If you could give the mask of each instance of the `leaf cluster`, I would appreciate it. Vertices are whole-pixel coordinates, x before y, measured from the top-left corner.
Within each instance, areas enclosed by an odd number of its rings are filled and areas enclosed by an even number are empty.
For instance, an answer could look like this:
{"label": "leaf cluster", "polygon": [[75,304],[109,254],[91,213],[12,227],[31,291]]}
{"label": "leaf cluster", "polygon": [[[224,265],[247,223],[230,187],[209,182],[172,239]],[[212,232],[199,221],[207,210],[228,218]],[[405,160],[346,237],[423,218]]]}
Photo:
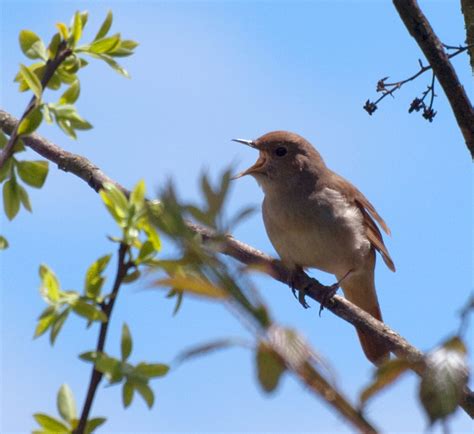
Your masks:
{"label": "leaf cluster", "polygon": [[163,376],[167,374],[169,370],[169,366],[161,363],[153,363],[141,362],[135,365],[128,362],[129,357],[132,351],[133,344],[131,334],[127,324],[124,323],[122,328],[121,345],[121,358],[119,359],[110,356],[103,352],[92,351],[84,353],[79,356],[82,360],[94,363],[95,369],[105,375],[110,385],[122,383],[122,396],[123,404],[125,408],[131,404],[135,392],[139,393],[150,409],[154,404],[154,394],[149,384],[150,379]]}
{"label": "leaf cluster", "polygon": [[[9,140],[0,131],[0,151],[8,147],[13,154],[0,168],[0,183],[3,183],[3,201],[5,213],[10,221],[16,216],[21,205],[31,213],[32,209],[27,190],[19,183],[19,178],[28,185],[40,189],[45,181],[48,171],[48,161],[17,161],[14,154],[25,150],[21,137],[32,134],[44,120],[49,124],[56,123],[63,132],[72,138],[77,139],[77,131],[91,129],[92,125],[78,113],[75,104],[80,95],[79,71],[89,64],[84,55],[103,61],[123,76],[129,77],[128,72],[114,59],[132,55],[138,44],[134,40],[122,39],[120,34],[108,35],[114,17],[110,10],[91,43],[79,45],[88,19],[88,11],[76,11],[69,26],[61,22],[56,25],[57,31],[47,45],[36,33],[30,30],[22,30],[19,35],[19,43],[23,54],[34,62],[29,65],[20,64],[19,70],[14,79],[18,84],[20,93],[31,89],[33,97]],[[43,101],[44,89],[59,90],[63,85],[67,87],[56,102]],[[2,238],[0,249],[5,249],[9,244]]]}
{"label": "leaf cluster", "polygon": [[40,292],[44,300],[48,305],[43,311],[39,317],[35,332],[34,337],[40,336],[49,330],[50,332],[50,343],[53,345],[59,333],[70,313],[73,312],[82,317],[88,320],[89,325],[96,321],[103,322],[107,321],[107,317],[101,308],[104,298],[101,294],[101,289],[105,280],[103,273],[109,262],[111,256],[107,255],[100,258],[91,265],[86,274],[84,289],[82,296],[78,291],[65,291],[61,289],[59,281],[53,271],[47,265],[41,265],[39,271],[41,281]]}
{"label": "leaf cluster", "polygon": [[394,359],[386,362],[377,369],[373,380],[361,393],[359,398],[361,408],[366,405],[367,401],[372,398],[388,386],[396,382],[402,375],[408,371],[422,372],[418,388],[419,399],[429,420],[430,425],[439,420],[443,421],[457,409],[465,387],[467,383],[469,370],[466,358],[466,348],[460,336],[454,336],[430,352],[421,360]]}
{"label": "leaf cluster", "polygon": [[[32,209],[28,193],[22,183],[37,189],[41,188],[45,182],[49,168],[49,164],[47,161],[37,160],[30,161],[24,160],[19,160],[14,156],[5,162],[7,163],[0,169],[0,183],[4,182],[2,187],[4,211],[8,219],[11,220],[17,215],[21,206],[31,213]],[[6,136],[0,130],[0,149],[4,148],[7,142]],[[26,150],[20,140],[16,145],[16,154]]]}
{"label": "leaf cluster", "polygon": [[[33,430],[33,434],[72,434],[77,427],[79,421],[77,417],[76,403],[72,392],[70,388],[66,383],[60,387],[57,396],[57,408],[61,419],[59,419],[44,413],[37,413],[32,415],[40,427],[41,428]],[[84,433],[85,434],[90,434],[107,420],[102,417],[88,419]]]}
{"label": "leaf cluster", "polygon": [[[224,204],[229,192],[230,170],[225,170],[221,176],[220,182],[217,187],[212,187],[206,175],[202,175],[201,182],[204,203],[183,203],[179,200],[172,184],[170,182],[160,195],[160,203],[161,207],[157,210],[149,209],[149,214],[154,225],[178,247],[179,253],[176,257],[155,261],[151,264],[157,272],[164,272],[168,276],[155,280],[154,285],[171,288],[170,297],[178,296],[178,307],[183,293],[220,300],[233,304],[236,308],[243,311],[245,315],[250,315],[254,317],[265,327],[269,322],[268,315],[256,292],[251,290],[240,271],[231,267],[219,256],[217,247],[225,240],[227,227],[223,221],[222,214]],[[212,240],[205,241],[191,229],[189,222],[192,218],[213,228],[216,234]],[[237,222],[239,218],[233,218],[233,223]],[[247,214],[239,213],[242,218]]]}

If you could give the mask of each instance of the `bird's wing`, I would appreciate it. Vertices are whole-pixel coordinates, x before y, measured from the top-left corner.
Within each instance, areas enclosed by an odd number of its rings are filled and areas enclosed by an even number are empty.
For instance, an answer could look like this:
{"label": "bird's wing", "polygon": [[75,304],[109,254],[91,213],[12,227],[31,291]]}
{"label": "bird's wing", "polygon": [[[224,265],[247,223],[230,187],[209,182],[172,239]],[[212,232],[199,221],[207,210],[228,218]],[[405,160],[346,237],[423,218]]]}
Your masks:
{"label": "bird's wing", "polygon": [[391,271],[395,271],[395,266],[384,243],[381,232],[376,223],[377,222],[386,234],[390,235],[390,230],[383,219],[378,213],[369,201],[358,189],[345,179],[334,173],[335,177],[331,180],[337,185],[339,191],[343,192],[348,200],[352,200],[357,207],[361,210],[367,231],[367,237],[373,246],[381,255],[385,263]]}

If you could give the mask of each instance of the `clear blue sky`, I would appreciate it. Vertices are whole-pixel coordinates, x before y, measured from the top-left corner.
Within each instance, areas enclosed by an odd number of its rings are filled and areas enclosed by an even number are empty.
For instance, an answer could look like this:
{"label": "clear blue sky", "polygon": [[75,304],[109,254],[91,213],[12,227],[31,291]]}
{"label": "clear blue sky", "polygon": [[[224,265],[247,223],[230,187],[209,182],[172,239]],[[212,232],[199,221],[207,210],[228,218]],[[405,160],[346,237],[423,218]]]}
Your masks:
{"label": "clear blue sky", "polygon": [[[432,124],[406,111],[412,99],[421,93],[430,79],[429,74],[403,88],[394,99],[386,99],[372,118],[361,108],[366,99],[375,97],[375,82],[386,75],[399,80],[416,71],[420,52],[389,1],[237,2],[89,2],[1,1],[1,107],[19,116],[29,96],[18,93],[12,80],[20,62],[26,62],[17,43],[18,32],[27,27],[48,40],[57,21],[68,21],[76,9],[87,9],[91,13],[85,36],[91,38],[110,7],[115,13],[114,29],[140,42],[136,55],[123,62],[133,77],[128,81],[96,61],[81,74],[82,90],[78,111],[96,127],[72,142],[54,127],[44,126],[40,132],[68,150],[85,155],[123,185],[130,186],[143,177],[152,192],[172,176],[185,199],[196,198],[198,174],[205,168],[215,175],[233,161],[241,169],[249,166],[257,156],[250,150],[229,141],[232,137],[254,138],[273,129],[297,131],[317,146],[329,166],[356,184],[375,205],[394,233],[386,242],[398,269],[394,275],[379,260],[376,281],[385,321],[423,351],[433,347],[458,327],[457,313],[472,287],[472,182],[470,158],[443,92],[438,87],[437,116]],[[73,319],[66,324],[53,349],[45,337],[32,341],[36,319],[44,306],[38,292],[38,264],[45,262],[54,269],[66,289],[82,289],[84,272],[91,262],[114,247],[104,237],[117,230],[97,197],[84,182],[53,167],[43,190],[31,192],[34,215],[23,212],[10,224],[2,214],[2,230],[12,247],[1,255],[1,432],[27,432],[35,426],[31,414],[38,411],[55,413],[56,392],[62,383],[69,383],[81,406],[91,367],[77,359],[77,353],[94,348],[97,329],[85,330],[83,320]],[[153,383],[157,402],[150,412],[138,398],[129,410],[122,409],[119,387],[100,389],[91,414],[109,418],[102,432],[350,432],[347,426],[289,376],[271,398],[261,393],[255,379],[252,354],[243,350],[230,350],[188,363]],[[178,317],[172,317],[172,304],[161,292],[143,291],[144,282],[123,289],[113,319],[106,350],[118,356],[121,322],[128,321],[134,338],[132,361],[149,360],[169,362],[182,348],[225,335],[245,336],[245,329],[220,306],[187,299]],[[278,322],[299,329],[336,369],[338,384],[354,399],[373,371],[361,352],[353,328],[327,312],[319,319],[316,306],[304,312],[285,286],[262,276],[255,280]],[[408,375],[369,406],[368,415],[385,433],[422,432],[426,422],[416,398],[415,375]],[[464,27],[458,1],[419,1],[442,41],[454,45],[464,42]],[[259,205],[263,194],[251,178],[235,182],[229,204],[229,213],[245,205]],[[259,212],[237,230],[236,237],[272,254]],[[453,64],[472,99],[474,91],[467,56],[457,57]],[[473,424],[461,410],[452,420],[452,432],[469,432]],[[330,284],[334,279],[314,270],[314,276]]]}

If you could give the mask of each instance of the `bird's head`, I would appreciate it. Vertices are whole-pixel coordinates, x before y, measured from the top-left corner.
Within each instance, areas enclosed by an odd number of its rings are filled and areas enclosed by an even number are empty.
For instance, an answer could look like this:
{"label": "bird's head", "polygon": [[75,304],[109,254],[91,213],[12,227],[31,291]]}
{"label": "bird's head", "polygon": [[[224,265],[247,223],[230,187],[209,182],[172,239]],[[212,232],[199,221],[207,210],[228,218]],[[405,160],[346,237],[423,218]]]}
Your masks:
{"label": "bird's head", "polygon": [[254,165],[237,175],[235,178],[239,178],[247,175],[252,175],[262,187],[265,193],[266,193],[276,188],[280,189],[286,187],[293,188],[304,178],[312,175],[317,177],[318,168],[324,165],[320,155],[312,145],[304,138],[294,133],[283,131],[275,131],[266,134],[255,140],[233,139],[235,141],[249,146],[259,151],[259,157]]}

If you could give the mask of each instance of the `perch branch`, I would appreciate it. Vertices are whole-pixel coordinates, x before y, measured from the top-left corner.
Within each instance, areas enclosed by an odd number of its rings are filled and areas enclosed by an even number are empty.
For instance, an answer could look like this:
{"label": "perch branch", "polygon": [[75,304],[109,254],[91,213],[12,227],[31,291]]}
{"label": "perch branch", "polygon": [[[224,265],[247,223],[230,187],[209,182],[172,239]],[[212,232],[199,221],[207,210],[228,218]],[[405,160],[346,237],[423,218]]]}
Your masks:
{"label": "perch branch", "polygon": [[[420,361],[423,357],[423,353],[387,325],[379,321],[341,296],[335,295],[325,307],[336,315],[367,333],[384,341],[396,356],[406,358],[413,361]],[[96,166],[86,158],[66,151],[35,133],[24,138],[24,144],[52,162],[56,163],[61,170],[71,172],[85,181],[97,192],[104,183],[113,183],[126,194],[130,194],[130,191],[111,179]],[[229,235],[224,243],[220,243],[222,253],[232,257],[245,264],[261,266],[269,275],[283,283],[288,284],[290,271],[279,261]],[[319,303],[324,302],[325,287],[314,279],[310,278],[305,272],[299,272],[293,282],[295,289],[306,291],[306,295]],[[7,134],[11,134],[18,120],[6,112],[0,109],[0,128]],[[459,405],[474,419],[474,393],[467,388]],[[212,230],[189,222],[190,228],[201,235],[204,241],[213,239],[215,235]]]}

